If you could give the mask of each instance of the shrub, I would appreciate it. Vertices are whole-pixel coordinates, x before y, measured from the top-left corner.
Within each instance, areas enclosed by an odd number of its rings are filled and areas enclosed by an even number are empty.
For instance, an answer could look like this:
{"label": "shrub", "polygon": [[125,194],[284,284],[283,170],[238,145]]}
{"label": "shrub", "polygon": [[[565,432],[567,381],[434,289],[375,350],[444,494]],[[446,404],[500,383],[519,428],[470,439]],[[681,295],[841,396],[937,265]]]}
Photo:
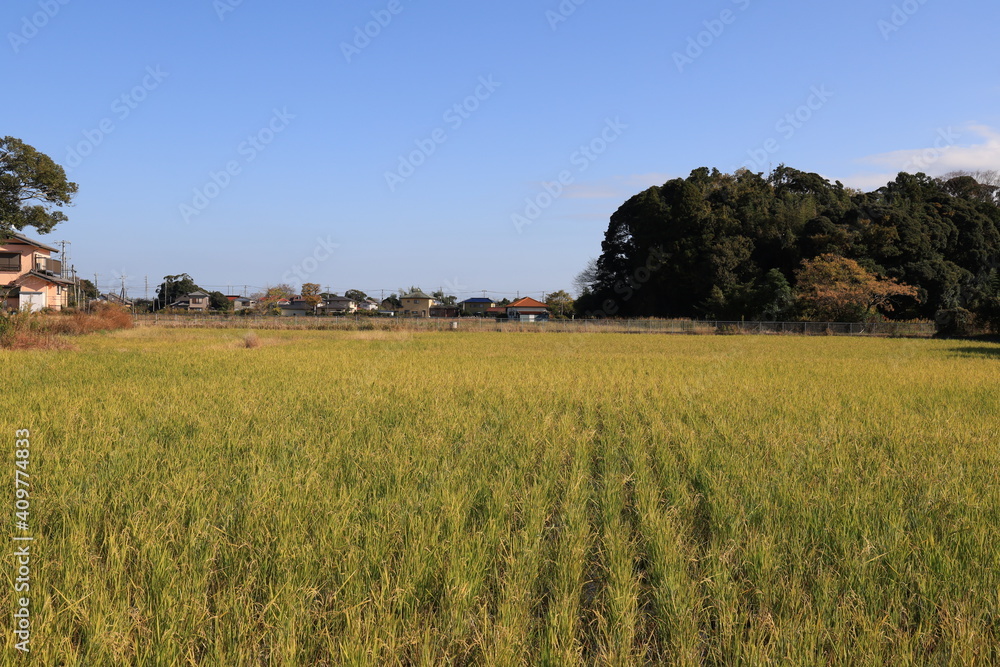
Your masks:
{"label": "shrub", "polygon": [[37,313],[22,312],[0,316],[0,347],[15,349],[39,348],[48,349],[64,349],[70,345],[60,343],[55,337],[59,335],[81,335],[96,332],[131,328],[133,324],[132,316],[125,310],[112,304],[99,304],[89,313],[77,311]]}
{"label": "shrub", "polygon": [[936,313],[935,320],[938,337],[968,337],[978,333],[978,327],[976,317],[972,312],[964,308],[941,309]]}
{"label": "shrub", "polygon": [[253,332],[249,332],[242,338],[242,346],[249,349],[257,348],[261,346],[261,342],[259,337]]}

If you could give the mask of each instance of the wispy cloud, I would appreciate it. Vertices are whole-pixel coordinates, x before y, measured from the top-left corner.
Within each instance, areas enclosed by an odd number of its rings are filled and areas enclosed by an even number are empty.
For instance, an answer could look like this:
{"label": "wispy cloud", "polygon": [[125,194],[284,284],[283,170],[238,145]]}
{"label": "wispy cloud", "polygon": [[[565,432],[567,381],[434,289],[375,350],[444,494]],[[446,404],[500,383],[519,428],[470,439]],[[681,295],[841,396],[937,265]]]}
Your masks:
{"label": "wispy cloud", "polygon": [[[939,176],[955,170],[981,170],[1000,169],[1000,131],[988,126],[979,124],[969,124],[956,128],[942,128],[937,131],[928,146],[923,148],[905,149],[872,155],[860,158],[859,162],[872,165],[880,170],[859,172],[841,180],[848,186],[869,190],[880,187],[895,179],[899,172],[917,173],[922,172],[932,176]],[[970,137],[974,140],[968,143],[964,140]]]}

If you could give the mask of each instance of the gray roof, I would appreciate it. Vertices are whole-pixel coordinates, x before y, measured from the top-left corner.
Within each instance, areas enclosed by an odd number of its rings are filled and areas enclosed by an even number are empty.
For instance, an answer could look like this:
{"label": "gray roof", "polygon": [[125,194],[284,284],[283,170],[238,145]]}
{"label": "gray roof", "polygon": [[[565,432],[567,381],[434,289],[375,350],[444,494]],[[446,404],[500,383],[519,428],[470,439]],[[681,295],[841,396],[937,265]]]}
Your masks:
{"label": "gray roof", "polygon": [[433,297],[430,296],[421,291],[417,290],[401,297],[401,298],[406,299],[424,299],[433,300]]}

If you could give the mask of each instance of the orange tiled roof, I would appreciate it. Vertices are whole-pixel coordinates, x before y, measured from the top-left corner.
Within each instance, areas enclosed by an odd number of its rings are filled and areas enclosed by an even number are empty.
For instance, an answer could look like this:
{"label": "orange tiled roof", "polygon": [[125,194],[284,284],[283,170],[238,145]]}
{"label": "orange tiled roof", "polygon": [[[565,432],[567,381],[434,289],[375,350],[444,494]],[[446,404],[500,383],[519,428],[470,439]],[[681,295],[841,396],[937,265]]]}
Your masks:
{"label": "orange tiled roof", "polygon": [[507,308],[514,307],[548,308],[546,304],[529,297],[523,297],[508,304]]}

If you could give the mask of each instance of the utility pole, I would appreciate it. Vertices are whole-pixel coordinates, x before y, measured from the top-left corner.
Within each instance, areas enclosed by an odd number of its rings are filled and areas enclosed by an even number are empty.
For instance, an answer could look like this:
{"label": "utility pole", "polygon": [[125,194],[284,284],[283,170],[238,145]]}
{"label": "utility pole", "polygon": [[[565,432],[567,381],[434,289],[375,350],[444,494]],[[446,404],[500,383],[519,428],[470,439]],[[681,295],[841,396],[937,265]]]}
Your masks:
{"label": "utility pole", "polygon": [[144,300],[148,302],[148,275],[147,275],[145,276],[144,277]]}
{"label": "utility pole", "polygon": [[71,244],[70,242],[64,240],[59,242],[61,247],[60,256],[60,268],[59,277],[64,279],[68,260],[68,256],[66,250],[66,246]]}

